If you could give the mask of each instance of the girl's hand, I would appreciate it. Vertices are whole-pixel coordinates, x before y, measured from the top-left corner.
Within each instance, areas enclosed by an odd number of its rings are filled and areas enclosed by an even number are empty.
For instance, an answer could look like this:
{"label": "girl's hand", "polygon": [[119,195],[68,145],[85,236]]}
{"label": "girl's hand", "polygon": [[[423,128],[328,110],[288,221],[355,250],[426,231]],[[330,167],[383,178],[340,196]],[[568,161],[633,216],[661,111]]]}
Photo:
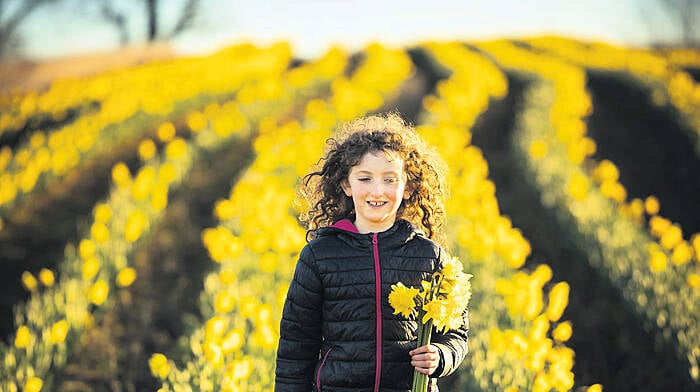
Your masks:
{"label": "girl's hand", "polygon": [[417,348],[409,352],[411,359],[411,365],[419,372],[430,376],[438,367],[440,358],[438,348],[433,345],[429,344]]}

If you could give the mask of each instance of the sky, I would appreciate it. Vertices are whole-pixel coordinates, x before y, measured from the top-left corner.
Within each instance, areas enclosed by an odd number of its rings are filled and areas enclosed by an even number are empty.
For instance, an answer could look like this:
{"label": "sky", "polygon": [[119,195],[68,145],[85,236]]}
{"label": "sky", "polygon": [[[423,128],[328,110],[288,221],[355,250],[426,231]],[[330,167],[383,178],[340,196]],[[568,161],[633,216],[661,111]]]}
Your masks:
{"label": "sky", "polygon": [[[501,37],[509,38],[553,34],[582,39],[602,40],[621,45],[646,45],[651,41],[668,40],[674,34],[669,17],[658,6],[659,0],[494,0],[488,1],[406,0],[201,0],[200,11],[195,26],[172,42],[176,52],[186,54],[206,54],[222,47],[244,41],[266,44],[281,40],[289,41],[298,57],[315,57],[332,45],[337,44],[353,50],[375,41],[390,45],[405,46],[432,39],[480,40]],[[93,1],[82,0],[66,5],[45,7],[37,10],[21,28],[25,39],[25,55],[34,59],[62,57],[86,53],[112,50],[119,47],[118,30],[100,20]],[[124,8],[131,4],[130,23],[133,41],[142,42],[145,30],[141,1],[133,0],[114,1]],[[171,24],[185,0],[163,0],[164,27]]]}

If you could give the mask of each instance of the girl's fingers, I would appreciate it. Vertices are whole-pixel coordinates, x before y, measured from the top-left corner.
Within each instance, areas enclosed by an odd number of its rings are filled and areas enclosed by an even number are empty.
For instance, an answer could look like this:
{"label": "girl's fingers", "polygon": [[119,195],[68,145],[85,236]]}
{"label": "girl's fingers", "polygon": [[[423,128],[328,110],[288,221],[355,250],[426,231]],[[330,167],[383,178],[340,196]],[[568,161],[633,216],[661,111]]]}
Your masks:
{"label": "girl's fingers", "polygon": [[439,355],[437,347],[430,345],[425,345],[413,350],[409,352],[412,358],[411,363],[418,372],[428,375],[433,373],[439,364]]}
{"label": "girl's fingers", "polygon": [[418,354],[427,353],[438,353],[438,350],[436,346],[428,344],[417,348],[409,352],[409,355],[413,356]]}
{"label": "girl's fingers", "polygon": [[417,371],[424,374],[429,375],[433,373],[437,367],[437,363],[429,362],[420,362],[412,361],[412,364],[416,370]]}

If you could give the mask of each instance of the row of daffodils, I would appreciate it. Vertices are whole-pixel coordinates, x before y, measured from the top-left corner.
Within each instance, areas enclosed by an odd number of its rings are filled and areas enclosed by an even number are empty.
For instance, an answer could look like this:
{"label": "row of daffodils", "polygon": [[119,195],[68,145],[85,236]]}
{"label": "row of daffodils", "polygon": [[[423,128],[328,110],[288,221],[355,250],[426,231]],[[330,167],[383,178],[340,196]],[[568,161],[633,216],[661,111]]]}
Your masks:
{"label": "row of daffodils", "polygon": [[[3,366],[0,372],[0,385],[4,391],[39,391],[44,384],[47,391],[51,388],[54,373],[64,365],[72,348],[104,309],[109,308],[114,289],[131,285],[136,277],[134,269],[129,266],[129,257],[136,243],[147,235],[150,227],[166,207],[169,188],[180,181],[191,163],[193,156],[182,139],[174,138],[165,144],[164,153],[151,156],[133,178],[127,166],[121,163],[114,166],[112,173],[114,185],[108,199],[95,206],[89,232],[74,246],[67,247],[65,257],[58,265],[57,273],[44,268],[38,275],[38,279],[28,272],[23,273],[22,282],[31,293],[30,300],[15,309],[16,334],[8,346],[2,345]],[[152,141],[149,147],[143,147],[144,155],[150,155],[156,144]]]}
{"label": "row of daffodils", "polygon": [[[465,263],[465,269],[475,276],[472,286],[475,300],[470,312],[470,353],[464,366],[473,374],[474,381],[465,375],[459,382],[462,389],[475,382],[482,390],[499,390],[566,391],[574,388],[574,375],[572,371],[574,352],[564,344],[572,335],[572,323],[560,319],[568,303],[569,286],[565,281],[551,285],[552,270],[544,263],[529,271],[522,268],[530,251],[530,245],[517,228],[512,227],[510,220],[500,214],[494,185],[488,178],[488,165],[479,149],[471,144],[471,129],[479,115],[486,110],[491,100],[504,98],[507,91],[507,80],[498,67],[484,56],[468,49],[460,43],[448,44],[426,44],[432,57],[452,73],[448,79],[438,82],[435,95],[426,96],[419,132],[438,149],[449,165],[452,190],[447,206],[450,236],[459,255]],[[595,384],[591,390],[601,387]]]}
{"label": "row of daffodils", "polygon": [[685,362],[689,376],[695,383],[700,383],[700,331],[695,327],[700,321],[700,236],[696,234],[686,241],[679,226],[658,215],[658,201],[652,196],[644,200],[628,200],[616,166],[608,160],[597,162],[592,157],[596,147],[594,142],[586,136],[585,118],[592,111],[590,98],[585,89],[586,81],[585,70],[578,65],[555,59],[549,55],[526,50],[504,41],[495,41],[479,45],[495,57],[502,67],[532,78],[525,94],[525,110],[518,115],[514,147],[545,202],[555,208],[564,226],[571,228],[579,240],[579,248],[587,253],[594,267],[611,280],[660,341],[677,348],[679,361]]}
{"label": "row of daffodils", "polygon": [[696,151],[700,157],[700,83],[696,82],[683,67],[695,68],[700,65],[696,51],[680,50],[658,51],[647,49],[634,49],[624,48],[601,42],[586,43],[557,37],[544,37],[531,39],[524,41],[534,49],[543,51],[552,56],[557,56],[588,68],[627,75],[633,77],[648,89],[652,102],[661,107],[668,105],[676,109],[684,120],[691,140],[695,141]]}
{"label": "row of daffodils", "polygon": [[[202,108],[214,99],[223,100],[237,93],[243,84],[251,80],[270,80],[289,64],[292,52],[285,43],[262,49],[243,43],[207,57],[152,63],[122,71],[90,78],[85,81],[78,79],[62,82],[36,98],[39,103],[26,113],[41,116],[45,109],[53,117],[66,110],[59,102],[61,95],[70,96],[82,94],[86,100],[98,100],[95,108],[53,128],[31,130],[31,137],[24,137],[15,146],[5,145],[0,148],[0,222],[10,213],[16,202],[44,189],[52,182],[59,181],[74,169],[110,159],[125,146],[130,146],[142,137],[144,128],[155,129],[164,117],[179,117],[193,109]],[[21,99],[33,99],[31,93]],[[166,79],[177,83],[163,83]],[[243,100],[251,98],[242,95]]]}

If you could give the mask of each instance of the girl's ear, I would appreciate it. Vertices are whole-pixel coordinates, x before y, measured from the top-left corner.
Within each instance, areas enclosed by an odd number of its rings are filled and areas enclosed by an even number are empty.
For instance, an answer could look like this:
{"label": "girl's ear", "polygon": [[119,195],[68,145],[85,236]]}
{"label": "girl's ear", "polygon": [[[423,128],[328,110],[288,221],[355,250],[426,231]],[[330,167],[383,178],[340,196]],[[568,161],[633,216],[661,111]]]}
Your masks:
{"label": "girl's ear", "polygon": [[352,195],[352,193],[350,185],[348,180],[347,179],[343,179],[340,184],[346,196],[351,197]]}
{"label": "girl's ear", "polygon": [[411,196],[413,193],[413,188],[407,185],[405,188],[403,195],[403,198],[404,200],[408,200]]}

